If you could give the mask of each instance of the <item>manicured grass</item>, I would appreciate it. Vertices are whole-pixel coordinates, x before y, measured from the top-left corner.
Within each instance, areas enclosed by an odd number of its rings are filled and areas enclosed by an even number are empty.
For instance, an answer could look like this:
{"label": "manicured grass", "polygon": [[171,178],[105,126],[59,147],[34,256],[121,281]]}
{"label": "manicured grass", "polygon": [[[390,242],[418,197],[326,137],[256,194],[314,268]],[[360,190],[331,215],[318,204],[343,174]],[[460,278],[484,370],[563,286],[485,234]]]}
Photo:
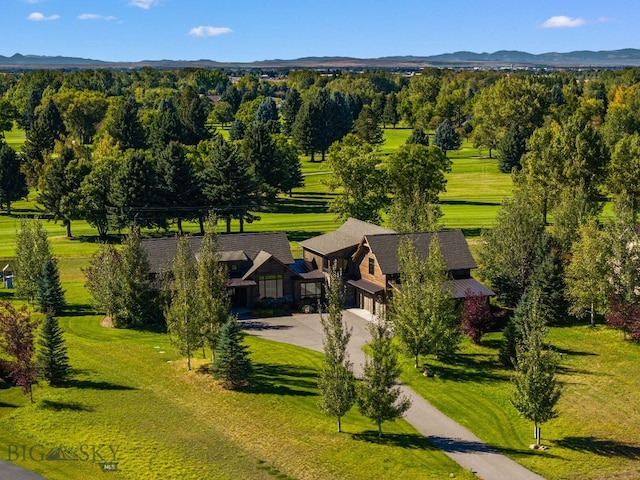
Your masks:
{"label": "manicured grass", "polygon": [[413,368],[411,360],[405,360],[402,379],[436,407],[469,429],[486,442],[525,466],[550,479],[574,479],[599,478],[636,479],[640,473],[638,462],[640,455],[640,412],[637,401],[640,394],[640,348],[622,340],[619,332],[600,326],[595,329],[585,326],[551,328],[549,340],[561,354],[559,377],[564,386],[564,392],[558,407],[559,417],[542,425],[542,441],[551,449],[544,451],[532,451],[527,447],[534,441],[532,424],[521,418],[510,402],[512,387],[510,379],[511,372],[500,367],[496,357],[502,334],[488,334],[479,347],[465,341],[460,353],[449,363],[442,363],[427,357],[425,364],[440,374],[441,378],[427,378]]}
{"label": "manicured grass", "polygon": [[24,130],[19,129],[14,124],[14,128],[10,131],[3,132],[5,139],[4,137],[6,143],[17,151],[21,149],[25,139],[25,134]]}
{"label": "manicured grass", "polygon": [[[196,370],[187,374],[184,361],[171,346],[166,334],[108,329],[99,326],[99,318],[94,316],[66,316],[61,319],[75,372],[73,380],[67,388],[36,387],[33,406],[17,388],[2,391],[0,444],[41,444],[47,449],[62,445],[72,448],[82,444],[105,444],[118,446],[119,472],[113,478],[300,478],[369,479],[374,471],[376,478],[447,478],[450,472],[458,478],[474,478],[434,448],[404,421],[385,424],[385,439],[377,440],[374,426],[354,410],[343,419],[344,433],[335,433],[335,421],[321,414],[316,405],[318,396],[316,381],[322,355],[308,350],[251,337],[246,340],[251,349],[256,375],[253,388],[242,393],[222,390],[207,373],[208,361],[196,359]],[[15,462],[53,479],[81,479],[99,475],[99,467],[92,463],[37,461],[28,460]]]}

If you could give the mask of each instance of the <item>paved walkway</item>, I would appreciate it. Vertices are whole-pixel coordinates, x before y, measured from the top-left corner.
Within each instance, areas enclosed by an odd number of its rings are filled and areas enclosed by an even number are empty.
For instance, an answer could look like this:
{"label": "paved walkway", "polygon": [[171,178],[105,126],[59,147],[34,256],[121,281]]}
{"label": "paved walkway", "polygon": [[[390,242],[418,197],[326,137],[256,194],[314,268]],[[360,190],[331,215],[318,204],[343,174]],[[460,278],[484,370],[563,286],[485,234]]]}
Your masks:
{"label": "paved walkway", "polygon": [[[411,399],[412,405],[405,415],[405,419],[436,446],[462,467],[473,472],[482,480],[544,480],[542,477],[528,470],[516,462],[492,449],[466,429],[446,416],[405,385],[400,385],[403,393]],[[301,315],[244,321],[244,326],[248,333],[264,338],[300,346],[322,352],[322,329],[318,314]],[[348,347],[356,376],[361,376],[365,355],[361,348],[369,341],[368,322],[372,316],[364,310],[351,309],[344,312],[344,318],[348,326],[352,328],[352,334]]]}

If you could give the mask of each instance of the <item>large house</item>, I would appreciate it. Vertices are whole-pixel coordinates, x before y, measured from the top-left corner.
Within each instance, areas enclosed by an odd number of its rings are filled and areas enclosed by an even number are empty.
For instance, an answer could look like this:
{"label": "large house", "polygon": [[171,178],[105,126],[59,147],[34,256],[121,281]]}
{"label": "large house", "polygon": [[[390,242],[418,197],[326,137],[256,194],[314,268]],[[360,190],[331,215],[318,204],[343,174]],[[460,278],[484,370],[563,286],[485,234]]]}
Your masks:
{"label": "large house", "polygon": [[[401,235],[394,233],[366,235],[362,238],[355,253],[350,257],[354,268],[346,284],[353,286],[353,304],[374,314],[382,313],[391,298],[394,289],[401,289],[400,278],[400,267],[397,251],[402,239],[409,238],[414,244],[419,257],[424,260],[428,257],[429,247],[434,232]],[[493,292],[471,277],[471,270],[477,267],[461,230],[445,230],[437,233],[448,272],[451,278],[451,287],[453,298],[460,299],[464,298],[468,292],[492,297]]]}
{"label": "large house", "polygon": [[[218,235],[218,242],[221,261],[227,268],[228,273],[227,288],[234,308],[251,307],[264,299],[283,299],[293,303],[308,299],[319,301],[325,276],[301,260],[293,260],[287,236],[283,231],[275,233],[244,233]],[[177,237],[172,237],[144,239],[142,244],[148,256],[152,274],[156,275],[170,270],[172,261],[177,249]],[[203,237],[193,236],[188,238],[192,251],[197,258]]]}
{"label": "large house", "polygon": [[[251,308],[264,299],[279,299],[295,304],[318,304],[323,296],[324,283],[330,268],[334,267],[341,271],[346,285],[345,303],[365,309],[374,314],[383,312],[395,289],[401,288],[397,251],[401,239],[406,236],[384,228],[351,218],[335,231],[300,242],[303,250],[303,259],[293,259],[286,233],[243,233],[218,235],[221,262],[227,267],[228,275],[227,286],[233,306]],[[452,279],[453,298],[464,298],[467,292],[490,296],[494,294],[471,276],[471,270],[477,268],[461,230],[446,230],[437,233],[447,267]],[[147,253],[153,275],[169,271],[177,248],[177,237],[143,239],[143,247]],[[409,235],[422,259],[428,256],[429,243],[434,233],[417,233]],[[202,237],[188,237],[191,248],[197,259]]]}

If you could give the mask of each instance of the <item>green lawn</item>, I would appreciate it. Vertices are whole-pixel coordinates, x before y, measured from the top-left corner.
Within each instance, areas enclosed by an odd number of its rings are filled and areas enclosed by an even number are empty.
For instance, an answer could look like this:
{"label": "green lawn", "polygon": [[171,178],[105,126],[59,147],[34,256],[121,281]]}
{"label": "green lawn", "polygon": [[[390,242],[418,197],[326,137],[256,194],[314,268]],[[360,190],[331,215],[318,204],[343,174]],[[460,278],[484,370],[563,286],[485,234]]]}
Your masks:
{"label": "green lawn", "polygon": [[12,130],[4,132],[4,135],[6,143],[13,148],[18,151],[20,150],[25,139],[25,134],[24,130],[18,129],[16,125]]}
{"label": "green lawn", "polygon": [[[90,309],[82,270],[97,247],[94,230],[84,222],[73,222],[74,240],[65,239],[63,225],[44,221],[59,263],[69,308],[60,321],[65,331],[75,378],[68,388],[35,387],[36,403],[32,406],[18,388],[0,389],[0,445],[33,445],[74,447],[81,444],[117,444],[120,473],[111,473],[112,478],[328,478],[427,478],[473,478],[432,447],[403,420],[384,427],[388,434],[382,442],[375,440],[374,426],[354,411],[344,419],[345,434],[334,433],[334,421],[319,414],[315,381],[320,364],[319,353],[248,337],[258,381],[252,391],[231,393],[220,389],[205,371],[186,373],[184,363],[163,333],[105,329]],[[624,342],[619,333],[600,326],[594,330],[581,325],[551,329],[549,339],[563,355],[560,374],[565,386],[558,417],[542,426],[543,442],[552,447],[545,452],[531,451],[532,426],[519,417],[509,401],[510,390],[509,373],[496,364],[501,334],[489,334],[478,347],[464,341],[460,354],[446,365],[427,357],[428,366],[442,374],[441,378],[425,378],[406,360],[402,378],[428,400],[496,448],[551,480],[639,479],[640,439],[640,347]],[[449,152],[453,165],[442,201],[445,226],[461,228],[473,244],[483,227],[492,225],[501,200],[511,193],[511,176],[498,173],[497,162],[465,143],[459,152]],[[247,231],[287,231],[296,255],[300,255],[296,241],[337,228],[340,223],[325,207],[332,197],[324,182],[329,176],[324,163],[302,159],[306,185],[281,198],[273,212],[261,212],[262,220],[246,226]],[[54,479],[96,478],[100,471],[94,463],[37,461],[27,459],[16,462]],[[0,262],[9,261],[14,253],[14,239],[20,215],[38,215],[34,192],[28,200],[14,203],[14,216],[0,215]],[[386,129],[383,151],[388,153],[407,139],[409,129]],[[10,133],[14,149],[22,143],[18,131]],[[11,292],[0,290],[0,298],[12,299]],[[196,364],[206,370],[206,361],[198,360]],[[198,226],[189,223],[186,228],[194,232]]]}

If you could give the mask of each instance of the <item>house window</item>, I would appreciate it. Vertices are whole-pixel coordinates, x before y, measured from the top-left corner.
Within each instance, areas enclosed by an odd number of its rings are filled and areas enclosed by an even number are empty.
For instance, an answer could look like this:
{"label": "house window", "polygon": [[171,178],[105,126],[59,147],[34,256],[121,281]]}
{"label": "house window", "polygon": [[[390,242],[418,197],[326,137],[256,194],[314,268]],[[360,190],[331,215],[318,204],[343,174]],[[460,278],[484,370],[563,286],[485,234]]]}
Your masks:
{"label": "house window", "polygon": [[368,271],[369,275],[374,275],[375,273],[375,262],[374,258],[369,258],[368,261]]}
{"label": "house window", "polygon": [[261,298],[283,298],[283,275],[263,275],[259,277],[259,289]]}
{"label": "house window", "polygon": [[315,282],[311,283],[301,283],[301,298],[310,298],[308,297],[316,298],[321,296],[321,283]]}
{"label": "house window", "polygon": [[328,271],[329,267],[329,261],[327,257],[323,258],[323,269],[324,271]]}
{"label": "house window", "polygon": [[236,264],[231,264],[231,270],[232,272],[236,272],[238,269],[238,265]]}

